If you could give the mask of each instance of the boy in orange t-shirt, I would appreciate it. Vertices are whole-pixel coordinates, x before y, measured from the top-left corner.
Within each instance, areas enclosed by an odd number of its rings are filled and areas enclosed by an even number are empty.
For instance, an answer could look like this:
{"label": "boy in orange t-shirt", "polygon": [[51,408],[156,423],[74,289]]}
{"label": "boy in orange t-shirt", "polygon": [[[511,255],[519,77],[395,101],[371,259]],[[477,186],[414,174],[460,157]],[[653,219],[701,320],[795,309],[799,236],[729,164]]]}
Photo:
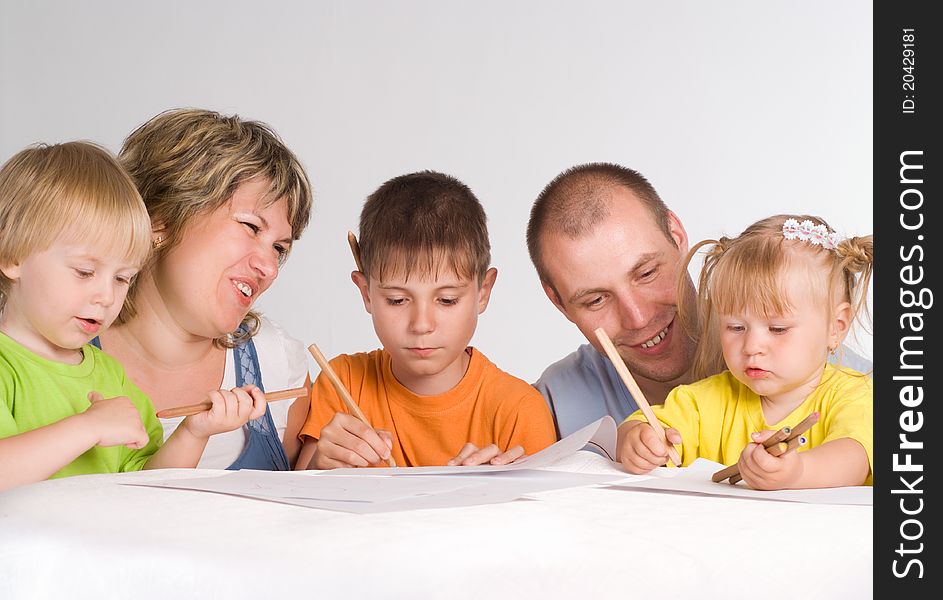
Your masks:
{"label": "boy in orange t-shirt", "polygon": [[367,198],[360,217],[360,253],[363,270],[351,273],[383,348],[372,352],[337,356],[330,364],[374,428],[367,426],[350,414],[326,377],[319,376],[313,388],[308,416],[300,434],[304,443],[295,468],[330,469],[340,467],[382,465],[391,455],[399,466],[503,464],[542,449],[556,441],[552,418],[543,397],[529,384],[500,370],[476,349],[468,346],[480,315],[487,306],[498,271],[490,266],[490,250],[484,209],[469,188],[454,178],[437,172],[425,171],[397,177],[388,181]]}

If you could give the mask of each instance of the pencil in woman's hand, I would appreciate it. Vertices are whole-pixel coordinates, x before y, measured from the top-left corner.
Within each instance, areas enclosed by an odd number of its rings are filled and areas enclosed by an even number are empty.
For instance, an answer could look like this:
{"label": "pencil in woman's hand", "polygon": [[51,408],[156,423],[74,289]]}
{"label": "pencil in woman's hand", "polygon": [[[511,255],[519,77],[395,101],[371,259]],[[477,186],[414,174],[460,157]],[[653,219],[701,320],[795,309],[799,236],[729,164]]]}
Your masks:
{"label": "pencil in woman's hand", "polygon": [[[208,400],[200,403],[166,409],[156,412],[157,418],[171,418],[183,416],[189,416],[208,411],[212,408],[212,402]],[[308,387],[295,388],[265,393],[268,402],[297,398],[306,396],[310,391]]]}

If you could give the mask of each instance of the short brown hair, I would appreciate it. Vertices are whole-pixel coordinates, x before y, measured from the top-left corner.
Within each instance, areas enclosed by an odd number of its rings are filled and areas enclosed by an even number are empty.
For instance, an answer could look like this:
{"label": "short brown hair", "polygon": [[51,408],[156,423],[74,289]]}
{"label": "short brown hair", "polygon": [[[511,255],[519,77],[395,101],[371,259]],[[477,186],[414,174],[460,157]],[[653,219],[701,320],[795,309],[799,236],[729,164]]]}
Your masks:
{"label": "short brown hair", "polygon": [[[139,266],[145,261],[150,250],[150,219],[135,185],[116,159],[108,150],[90,142],[76,141],[52,145],[38,144],[22,150],[7,161],[0,169],[0,264],[17,264],[34,254],[48,249],[59,239],[81,242],[98,241],[106,251],[121,254],[132,264]],[[0,310],[5,305],[11,282],[0,272]]]}
{"label": "short brown hair", "polygon": [[[208,110],[185,108],[166,111],[147,121],[126,138],[119,156],[121,161],[138,187],[155,227],[162,228],[164,241],[155,251],[150,264],[158,262],[177,244],[194,218],[214,211],[229,201],[240,184],[255,178],[265,178],[271,183],[267,198],[270,203],[286,199],[293,239],[298,239],[308,224],[312,201],[311,186],[301,163],[269,126],[261,122],[244,120],[237,115],[227,116]],[[131,289],[117,322],[122,324],[134,316],[135,292]],[[258,316],[250,311],[243,323],[252,335],[258,328]]]}
{"label": "short brown hair", "polygon": [[396,177],[387,181],[368,197],[361,212],[359,230],[361,259],[365,274],[381,281],[402,273],[408,278],[411,274],[436,276],[441,268],[450,268],[456,275],[481,282],[490,264],[490,246],[484,209],[469,187],[453,176],[427,170]]}
{"label": "short brown hair", "polygon": [[650,212],[659,228],[670,241],[675,244],[671,233],[667,207],[647,179],[636,171],[613,163],[596,162],[574,166],[557,175],[539,194],[531,209],[527,230],[527,242],[529,254],[541,280],[552,287],[547,268],[541,253],[541,240],[548,232],[561,233],[573,239],[581,237],[591,232],[595,226],[609,216],[612,189],[621,187],[633,192]]}

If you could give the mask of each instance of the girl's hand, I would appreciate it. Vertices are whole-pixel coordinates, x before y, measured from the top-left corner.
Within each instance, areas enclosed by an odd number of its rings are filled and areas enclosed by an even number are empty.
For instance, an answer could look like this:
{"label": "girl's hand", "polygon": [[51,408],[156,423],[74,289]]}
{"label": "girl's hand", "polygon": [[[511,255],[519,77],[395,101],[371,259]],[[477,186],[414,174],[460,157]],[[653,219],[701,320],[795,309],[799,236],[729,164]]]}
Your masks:
{"label": "girl's hand", "polygon": [[772,456],[762,443],[777,431],[765,430],[752,434],[753,443],[748,444],[742,452],[738,464],[741,477],[752,489],[767,490],[790,489],[803,476],[803,460],[801,454],[795,451],[790,451],[778,456]]}
{"label": "girl's hand", "polygon": [[[629,473],[638,474],[646,474],[657,467],[664,466],[668,460],[668,446],[649,423],[641,421],[630,421],[619,426],[619,441],[617,445],[617,459]],[[682,440],[678,431],[673,428],[665,428],[667,440],[672,444],[680,444]]]}

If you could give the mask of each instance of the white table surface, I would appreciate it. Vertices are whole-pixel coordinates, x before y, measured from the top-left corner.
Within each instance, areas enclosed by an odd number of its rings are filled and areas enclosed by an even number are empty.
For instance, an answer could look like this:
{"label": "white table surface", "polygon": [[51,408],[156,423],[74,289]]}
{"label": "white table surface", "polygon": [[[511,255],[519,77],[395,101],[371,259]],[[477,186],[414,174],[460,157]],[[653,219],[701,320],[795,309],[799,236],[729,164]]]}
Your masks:
{"label": "white table surface", "polygon": [[362,515],[326,511],[209,493],[118,485],[122,482],[205,476],[216,471],[179,469],[111,475],[93,475],[48,481],[0,493],[0,597],[6,600],[25,598],[292,598],[471,598],[661,598],[863,599],[872,597],[872,507],[810,504],[581,487],[535,494],[533,499],[493,505]]}

